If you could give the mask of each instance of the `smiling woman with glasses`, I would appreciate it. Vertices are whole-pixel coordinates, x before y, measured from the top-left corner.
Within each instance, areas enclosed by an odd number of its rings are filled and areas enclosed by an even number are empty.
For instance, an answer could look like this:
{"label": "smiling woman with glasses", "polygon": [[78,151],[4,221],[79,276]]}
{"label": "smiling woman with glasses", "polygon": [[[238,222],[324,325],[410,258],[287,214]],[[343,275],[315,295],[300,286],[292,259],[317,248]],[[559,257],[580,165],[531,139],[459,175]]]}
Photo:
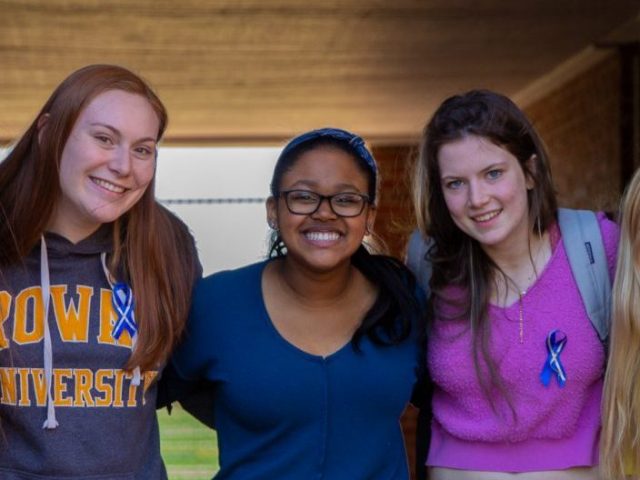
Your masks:
{"label": "smiling woman with glasses", "polygon": [[[260,478],[286,480],[321,478],[336,480],[375,478],[406,480],[409,476],[399,419],[417,380],[422,332],[421,311],[413,277],[401,263],[390,257],[369,253],[362,240],[372,232],[376,211],[378,175],[377,164],[359,136],[333,128],[311,131],[293,139],[282,152],[275,166],[266,216],[273,233],[269,260],[237,270],[216,274],[204,280],[197,289],[188,334],[165,375],[167,383],[184,386],[184,381],[201,382],[194,395],[184,398],[183,405],[217,429],[220,452],[220,471],[215,479]],[[193,404],[207,390],[208,401]]]}

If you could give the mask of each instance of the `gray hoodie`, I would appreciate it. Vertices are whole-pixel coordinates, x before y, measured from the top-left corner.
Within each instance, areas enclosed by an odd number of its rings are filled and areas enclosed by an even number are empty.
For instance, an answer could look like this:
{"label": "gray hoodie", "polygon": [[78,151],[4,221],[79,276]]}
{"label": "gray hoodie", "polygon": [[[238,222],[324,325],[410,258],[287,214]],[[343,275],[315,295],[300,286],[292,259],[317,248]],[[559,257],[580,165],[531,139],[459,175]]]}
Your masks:
{"label": "gray hoodie", "polygon": [[59,235],[45,234],[48,256],[50,284],[49,326],[52,344],[53,376],[51,390],[58,426],[54,429],[42,429],[47,415],[47,402],[43,365],[43,311],[39,244],[22,263],[0,272],[0,478],[7,480],[56,480],[85,479],[135,480],[167,479],[166,472],[160,456],[158,426],[155,411],[157,371],[143,372],[139,387],[132,383],[132,374],[122,370],[131,354],[131,339],[127,331],[117,341],[111,335],[114,319],[110,286],[102,266],[100,253],[112,251],[110,226],[103,226],[91,236],[75,245]]}

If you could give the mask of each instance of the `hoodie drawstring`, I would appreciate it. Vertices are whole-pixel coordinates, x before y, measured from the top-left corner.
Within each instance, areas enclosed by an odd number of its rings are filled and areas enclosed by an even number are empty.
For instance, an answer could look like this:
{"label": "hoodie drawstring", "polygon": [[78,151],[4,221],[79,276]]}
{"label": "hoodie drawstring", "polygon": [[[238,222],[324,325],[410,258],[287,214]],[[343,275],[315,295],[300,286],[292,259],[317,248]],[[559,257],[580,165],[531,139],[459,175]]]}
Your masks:
{"label": "hoodie drawstring", "polygon": [[55,410],[52,394],[52,346],[49,324],[50,285],[47,250],[44,235],[41,238],[41,259],[40,266],[42,295],[44,304],[44,366],[45,386],[47,394],[47,417],[43,425],[43,429],[54,429],[59,425],[56,419]]}
{"label": "hoodie drawstring", "polygon": [[[41,288],[44,307],[44,375],[45,387],[47,394],[47,417],[43,425],[43,429],[53,429],[57,428],[59,424],[56,418],[52,390],[53,364],[51,335],[50,331],[49,322],[50,289],[50,279],[47,249],[44,236],[41,236],[40,263]],[[106,265],[106,252],[101,253],[101,261],[106,278],[112,290],[112,296],[114,286],[111,275]],[[140,369],[137,365],[133,371],[132,385],[139,386],[141,382],[141,376]],[[137,334],[132,334],[132,343],[131,350],[134,350],[137,338]]]}

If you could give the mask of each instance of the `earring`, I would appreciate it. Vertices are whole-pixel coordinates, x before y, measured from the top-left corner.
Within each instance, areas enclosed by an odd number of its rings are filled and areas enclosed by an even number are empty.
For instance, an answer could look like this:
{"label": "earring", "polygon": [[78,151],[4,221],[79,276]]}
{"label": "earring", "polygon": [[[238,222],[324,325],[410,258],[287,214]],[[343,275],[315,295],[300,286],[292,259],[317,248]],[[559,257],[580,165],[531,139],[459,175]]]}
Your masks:
{"label": "earring", "polygon": [[278,231],[278,228],[275,221],[271,220],[269,220],[268,223],[269,228],[270,228],[275,231]]}

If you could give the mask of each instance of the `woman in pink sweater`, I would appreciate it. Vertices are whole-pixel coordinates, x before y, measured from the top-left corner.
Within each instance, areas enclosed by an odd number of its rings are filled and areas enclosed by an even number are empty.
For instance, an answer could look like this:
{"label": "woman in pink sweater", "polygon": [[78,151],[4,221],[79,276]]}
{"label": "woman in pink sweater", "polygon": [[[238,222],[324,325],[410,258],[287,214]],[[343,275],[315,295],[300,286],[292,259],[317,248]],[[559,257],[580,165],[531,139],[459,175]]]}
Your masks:
{"label": "woman in pink sweater", "polygon": [[[546,152],[539,137],[526,117],[507,97],[488,91],[474,91],[445,100],[426,126],[420,158],[415,171],[415,204],[420,231],[434,242],[427,256],[433,265],[430,283],[432,320],[427,361],[434,383],[431,443],[427,460],[431,480],[458,479],[597,479],[601,397],[606,351],[587,315],[566,254],[557,220],[557,205]],[[599,213],[598,219],[611,277],[614,269],[618,228]]]}

